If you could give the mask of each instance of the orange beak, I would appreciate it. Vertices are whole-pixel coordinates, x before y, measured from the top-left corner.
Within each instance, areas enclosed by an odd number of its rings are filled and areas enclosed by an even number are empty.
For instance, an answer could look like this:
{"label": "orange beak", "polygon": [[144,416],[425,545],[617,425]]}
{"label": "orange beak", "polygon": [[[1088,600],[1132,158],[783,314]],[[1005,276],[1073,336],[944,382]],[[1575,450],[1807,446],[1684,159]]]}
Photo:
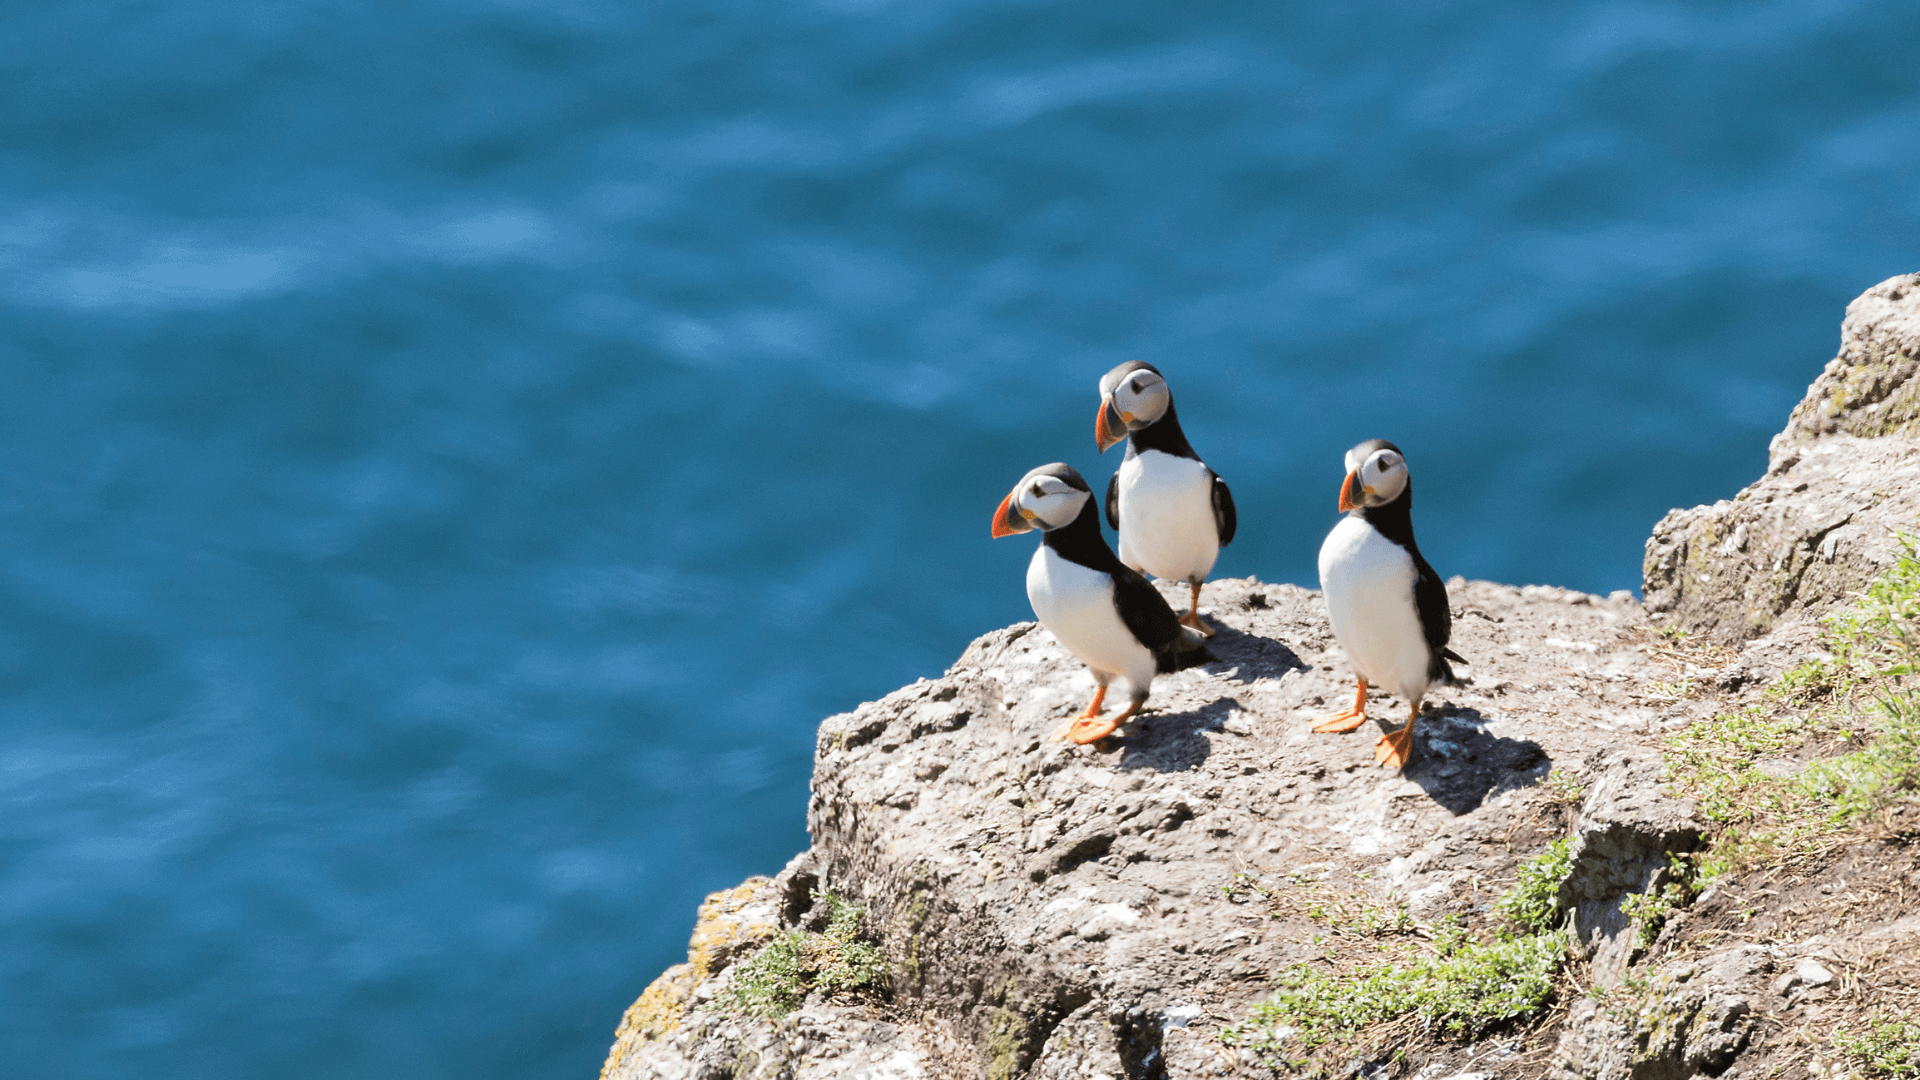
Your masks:
{"label": "orange beak", "polygon": [[1098,450],[1102,453],[1127,437],[1127,430],[1124,423],[1112,407],[1111,397],[1103,398],[1096,419],[1096,442]]}
{"label": "orange beak", "polygon": [[1339,510],[1344,513],[1353,509],[1358,506],[1357,495],[1359,486],[1357,472],[1350,472],[1345,478],[1340,491],[1339,500]]}
{"label": "orange beak", "polygon": [[991,534],[995,539],[1030,531],[1031,526],[1014,508],[1011,493],[999,503],[993,517]]}

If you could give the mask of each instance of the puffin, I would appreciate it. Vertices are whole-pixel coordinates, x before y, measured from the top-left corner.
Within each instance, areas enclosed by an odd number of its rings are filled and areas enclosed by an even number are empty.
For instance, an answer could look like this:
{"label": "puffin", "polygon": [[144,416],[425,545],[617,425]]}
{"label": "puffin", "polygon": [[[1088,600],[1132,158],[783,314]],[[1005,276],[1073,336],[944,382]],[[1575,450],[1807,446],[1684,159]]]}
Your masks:
{"label": "puffin", "polygon": [[1449,661],[1467,663],[1449,648],[1451,617],[1445,584],[1421,554],[1415,541],[1410,514],[1412,492],[1405,454],[1390,441],[1375,439],[1357,445],[1345,454],[1346,473],[1337,505],[1345,515],[1324,540],[1317,562],[1332,629],[1353,667],[1358,685],[1352,708],[1320,718],[1315,732],[1349,732],[1363,725],[1369,685],[1389,691],[1411,704],[1407,726],[1381,736],[1374,750],[1378,763],[1403,768],[1413,753],[1412,735],[1428,688],[1458,683]]}
{"label": "puffin", "polygon": [[[1097,687],[1086,709],[1053,736],[1084,745],[1105,737],[1138,712],[1148,699],[1153,676],[1213,661],[1200,634],[1182,625],[1167,602],[1146,578],[1120,562],[1102,535],[1091,489],[1076,469],[1056,462],[1030,470],[994,510],[991,533],[995,539],[1037,529],[1044,535],[1029,565],[1026,583],[1028,597],[1039,622],[1071,653],[1091,669]],[[1116,715],[1101,717],[1106,690],[1116,676],[1127,679],[1131,695],[1129,705]]]}
{"label": "puffin", "polygon": [[1182,431],[1168,384],[1153,364],[1131,360],[1112,368],[1099,382],[1101,401],[1096,420],[1096,443],[1101,454],[1123,439],[1128,443],[1124,459],[1108,485],[1105,502],[1106,519],[1118,534],[1119,559],[1130,568],[1167,580],[1184,581],[1191,587],[1190,610],[1181,622],[1206,637],[1216,632],[1199,619],[1199,593],[1222,548],[1232,542],[1238,523],[1229,487],[1196,453]]}

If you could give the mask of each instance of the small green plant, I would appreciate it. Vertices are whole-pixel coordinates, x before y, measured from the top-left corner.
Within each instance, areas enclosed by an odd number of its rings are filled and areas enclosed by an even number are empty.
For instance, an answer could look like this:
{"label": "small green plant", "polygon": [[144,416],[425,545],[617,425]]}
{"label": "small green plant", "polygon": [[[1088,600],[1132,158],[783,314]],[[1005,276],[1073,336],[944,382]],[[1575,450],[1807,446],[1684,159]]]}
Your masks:
{"label": "small green plant", "polygon": [[[1406,1020],[1443,1037],[1466,1037],[1537,1012],[1548,1003],[1566,955],[1565,937],[1555,923],[1554,897],[1571,866],[1571,839],[1556,842],[1520,867],[1519,883],[1496,903],[1506,927],[1487,940],[1476,940],[1455,921],[1432,928],[1432,946],[1348,972],[1301,964],[1278,975],[1273,995],[1253,1008],[1245,1020],[1221,1030],[1222,1042],[1264,1054],[1271,1065],[1304,1069],[1326,1048],[1347,1046],[1369,1027]],[[1414,925],[1403,904],[1396,915],[1387,919],[1383,909],[1362,906],[1356,919],[1327,921],[1376,934]]]}
{"label": "small green plant", "polygon": [[1920,1077],[1920,1021],[1910,1012],[1903,1011],[1884,1016],[1877,1013],[1870,1017],[1864,1031],[1856,1035],[1844,1022],[1836,1027],[1832,1035],[1832,1045],[1867,1077],[1912,1080]]}
{"label": "small green plant", "polygon": [[1578,778],[1564,770],[1555,768],[1542,780],[1542,785],[1556,802],[1572,807],[1578,807],[1584,799],[1585,787]]}
{"label": "small green plant", "polygon": [[1770,695],[1790,705],[1808,705],[1828,701],[1843,694],[1849,683],[1843,670],[1828,659],[1816,657],[1805,661],[1782,673],[1778,681],[1769,690]]}
{"label": "small green plant", "polygon": [[1572,837],[1567,837],[1549,844],[1543,852],[1520,865],[1515,886],[1496,901],[1496,909],[1517,933],[1530,934],[1550,928],[1557,905],[1557,892],[1571,869]]}
{"label": "small green plant", "polygon": [[1920,656],[1920,562],[1920,538],[1904,534],[1898,537],[1903,552],[1894,565],[1873,580],[1855,604],[1826,618],[1827,640],[1835,656],[1834,664],[1856,675],[1872,678],[1894,677],[1915,674]]}
{"label": "small green plant", "polygon": [[[1382,963],[1350,977],[1301,965],[1281,974],[1269,999],[1255,1006],[1245,1021],[1222,1030],[1223,1042],[1265,1054],[1313,1051],[1377,1023],[1412,1017],[1424,1028],[1449,1037],[1471,1036],[1501,1022],[1531,1015],[1547,1003],[1565,954],[1564,938],[1551,932],[1523,937],[1503,937],[1487,943],[1472,942],[1463,934],[1446,934],[1437,939],[1435,953],[1416,955],[1409,963]],[[1305,1058],[1284,1058],[1292,1065],[1305,1064]]]}
{"label": "small green plant", "polygon": [[1879,714],[1873,739],[1858,751],[1812,763],[1799,777],[1800,791],[1823,810],[1832,824],[1844,824],[1861,818],[1903,794],[1920,788],[1920,692],[1884,693],[1875,704]]}
{"label": "small green plant", "polygon": [[1232,903],[1240,904],[1248,902],[1255,896],[1270,900],[1274,897],[1273,890],[1261,885],[1259,879],[1256,875],[1243,871],[1238,871],[1233,876],[1229,884],[1218,886],[1223,898]]}
{"label": "small green plant", "polygon": [[872,943],[859,939],[865,910],[824,891],[821,895],[830,908],[829,926],[822,932],[791,931],[776,938],[736,968],[730,981],[708,1007],[727,1014],[777,1019],[799,1008],[811,991],[835,996],[885,988],[888,972],[885,954]]}
{"label": "small green plant", "polygon": [[1657,886],[1640,893],[1629,893],[1620,906],[1621,912],[1638,923],[1637,944],[1643,948],[1651,945],[1671,915],[1691,903],[1701,888],[1702,876],[1696,863],[1686,856],[1669,853],[1669,870]]}

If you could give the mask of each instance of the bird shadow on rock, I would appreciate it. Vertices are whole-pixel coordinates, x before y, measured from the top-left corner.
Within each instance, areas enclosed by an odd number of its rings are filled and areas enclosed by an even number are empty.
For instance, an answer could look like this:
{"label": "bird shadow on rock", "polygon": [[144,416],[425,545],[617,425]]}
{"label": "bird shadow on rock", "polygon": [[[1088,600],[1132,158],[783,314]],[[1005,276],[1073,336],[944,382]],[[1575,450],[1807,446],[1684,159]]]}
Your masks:
{"label": "bird shadow on rock", "polygon": [[[1306,670],[1310,667],[1287,645],[1278,640],[1239,630],[1221,621],[1209,619],[1208,623],[1217,633],[1207,641],[1207,647],[1216,659],[1203,666],[1211,673],[1216,673],[1235,682],[1247,683],[1263,677],[1277,678],[1293,670]],[[1232,669],[1230,673],[1221,668]]]}
{"label": "bird shadow on rock", "polygon": [[1534,786],[1551,767],[1551,759],[1537,743],[1497,736],[1487,731],[1487,719],[1475,709],[1449,705],[1423,712],[1416,730],[1414,756],[1402,774],[1420,786],[1434,801],[1457,817],[1475,811],[1492,795],[1509,790]]}
{"label": "bird shadow on rock", "polygon": [[1123,771],[1146,769],[1162,772],[1189,771],[1207,760],[1212,748],[1206,733],[1222,730],[1228,716],[1242,704],[1233,697],[1223,696],[1197,708],[1174,713],[1149,713],[1131,721],[1125,734],[1101,741],[1102,750],[1110,746],[1121,752],[1116,767]]}

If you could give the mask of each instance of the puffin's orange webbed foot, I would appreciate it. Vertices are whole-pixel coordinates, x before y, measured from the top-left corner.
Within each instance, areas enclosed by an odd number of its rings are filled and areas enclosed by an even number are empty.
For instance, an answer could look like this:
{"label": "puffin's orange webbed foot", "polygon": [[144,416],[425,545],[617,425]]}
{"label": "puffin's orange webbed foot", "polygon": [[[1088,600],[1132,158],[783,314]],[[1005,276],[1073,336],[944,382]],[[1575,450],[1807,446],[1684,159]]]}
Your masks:
{"label": "puffin's orange webbed foot", "polygon": [[1076,742],[1087,741],[1075,737],[1077,732],[1098,722],[1107,687],[1098,685],[1091,700],[1084,711],[1068,723],[1055,730],[1049,738],[1053,741],[1064,741],[1070,739]]}
{"label": "puffin's orange webbed foot", "polygon": [[1069,727],[1066,736],[1068,740],[1081,745],[1094,742],[1111,734],[1118,726],[1118,720],[1114,718],[1075,718]]}
{"label": "puffin's orange webbed foot", "polygon": [[1315,732],[1330,733],[1341,733],[1353,731],[1366,722],[1367,683],[1363,680],[1358,682],[1355,701],[1350,709],[1322,716],[1312,729]]}
{"label": "puffin's orange webbed foot", "polygon": [[1414,726],[1418,718],[1419,705],[1415,703],[1407,726],[1399,730],[1382,735],[1374,749],[1375,758],[1380,764],[1397,769],[1404,768],[1412,756]]}
{"label": "puffin's orange webbed foot", "polygon": [[1387,733],[1381,736],[1374,749],[1374,755],[1380,764],[1393,768],[1403,768],[1411,755],[1412,743],[1410,730],[1404,728],[1398,731]]}
{"label": "puffin's orange webbed foot", "polygon": [[1110,735],[1123,723],[1135,714],[1139,707],[1139,703],[1130,703],[1126,709],[1110,718],[1088,717],[1077,718],[1068,729],[1068,739],[1077,744],[1083,745],[1097,741]]}
{"label": "puffin's orange webbed foot", "polygon": [[1341,733],[1350,732],[1365,724],[1366,718],[1365,711],[1351,709],[1322,716],[1311,730],[1320,733]]}

